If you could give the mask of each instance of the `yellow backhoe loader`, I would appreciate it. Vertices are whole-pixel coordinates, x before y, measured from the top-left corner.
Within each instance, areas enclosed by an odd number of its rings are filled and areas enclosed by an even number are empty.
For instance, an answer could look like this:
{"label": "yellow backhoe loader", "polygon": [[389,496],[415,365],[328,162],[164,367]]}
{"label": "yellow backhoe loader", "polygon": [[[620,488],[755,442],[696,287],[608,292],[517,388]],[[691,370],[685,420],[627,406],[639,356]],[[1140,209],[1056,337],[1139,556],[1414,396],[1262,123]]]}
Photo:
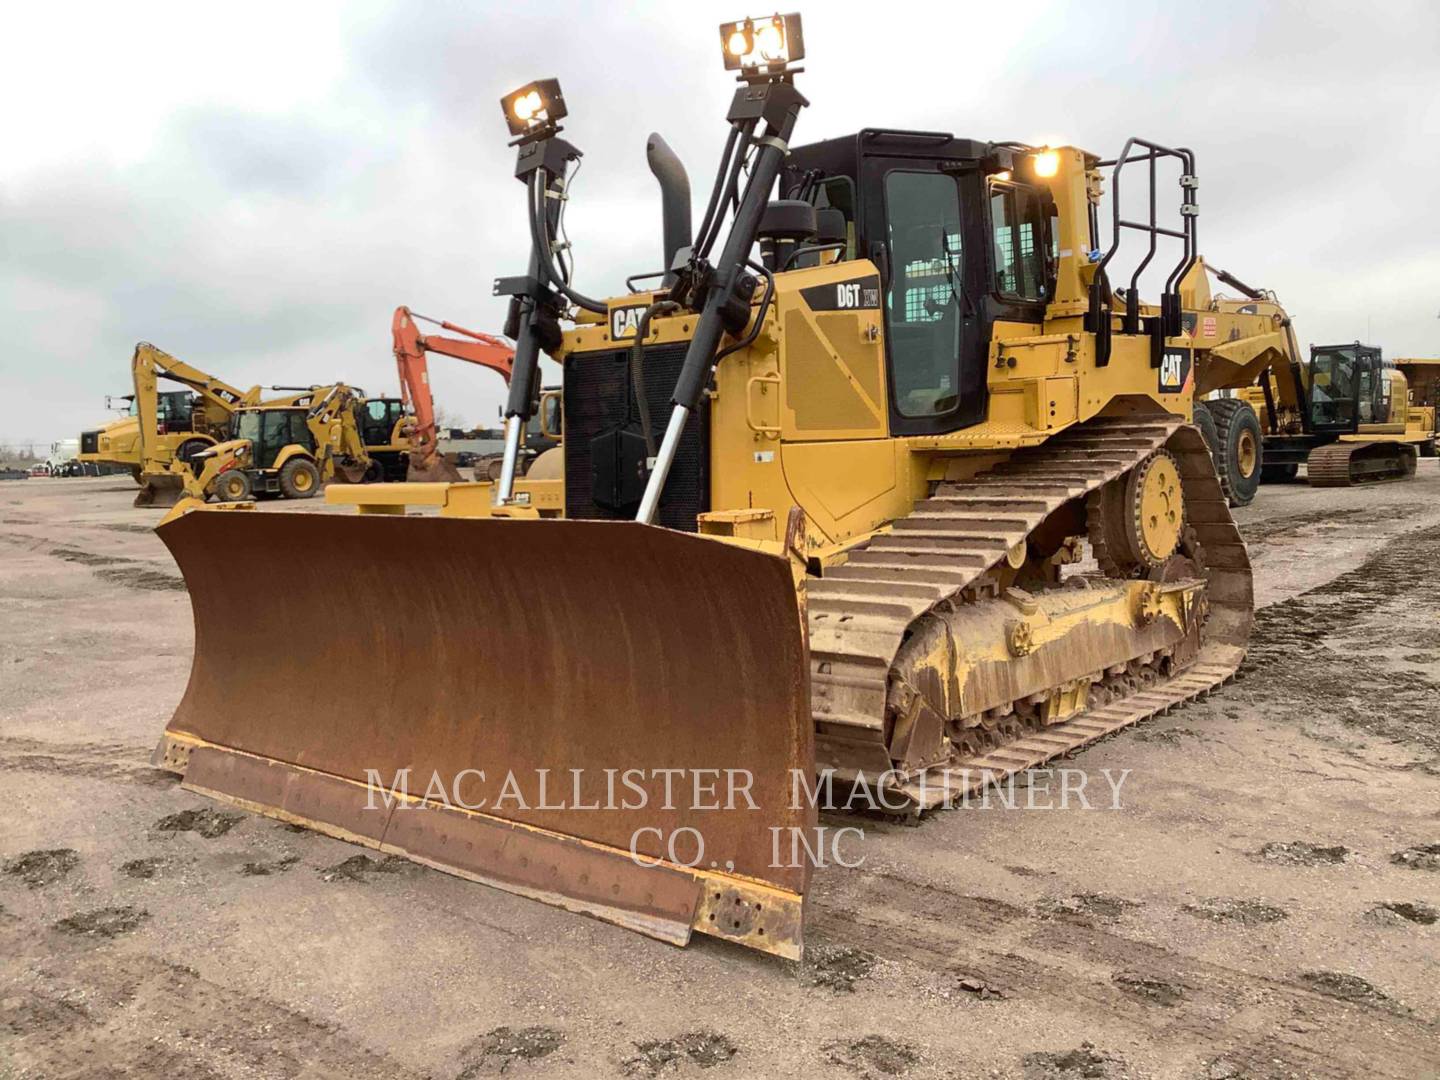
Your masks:
{"label": "yellow backhoe loader", "polygon": [[[296,403],[258,405],[238,410],[234,417],[232,438],[198,453],[192,462],[173,461],[166,473],[171,488],[192,499],[215,498],[222,502],[242,502],[258,494],[274,494],[294,499],[312,498],[337,476],[355,481],[380,477],[384,468],[372,458],[361,434],[361,417],[369,417],[367,406],[385,399],[360,399],[348,386],[338,384],[310,391]],[[376,435],[389,440],[403,437],[391,433],[402,423],[399,417],[391,425],[381,416],[383,430]]]}
{"label": "yellow backhoe loader", "polygon": [[[159,527],[188,584],[198,632],[190,683],[153,759],[196,792],[682,944],[697,931],[784,956],[800,955],[806,884],[827,843],[814,803],[864,800],[893,815],[929,812],[1219,686],[1240,666],[1254,609],[1249,561],[1191,410],[1208,339],[1187,334],[1179,286],[1197,266],[1194,154],[1134,138],[1109,162],[1083,150],[877,128],[801,147],[792,134],[804,105],[793,66],[804,52],[797,15],[722,26],[725,62],[739,77],[720,168],[699,228],[692,231],[684,169],[655,135],[648,150],[665,199],[664,252],[652,289],[598,300],[580,292],[556,251],[575,148],[558,134],[568,105],[555,79],[531,83],[501,100],[515,142],[532,244],[527,272],[494,285],[512,300],[506,335],[516,341],[503,465],[491,506],[464,499],[466,515],[402,516],[399,493],[384,512],[348,516],[227,512],[185,502]],[[541,350],[563,365],[563,521],[517,499],[520,437],[537,406]],[[1175,256],[1157,306],[1110,286],[1123,261],[1164,246]],[[1159,181],[1179,177],[1176,221],[1122,219],[1116,194],[1122,177],[1157,207]],[[346,582],[347,633],[329,619],[336,579]],[[413,485],[422,503],[466,485]],[[258,603],[233,604],[234,581],[244,580]],[[1100,214],[1106,177],[1113,188],[1108,231]]]}
{"label": "yellow backhoe loader", "polygon": [[[245,392],[142,341],[133,352],[131,366],[133,388],[128,416],[97,429],[81,432],[79,461],[128,466],[139,483],[147,466],[153,471],[165,468],[175,456],[190,460],[198,452],[227,437],[231,418],[238,407],[259,403],[262,389],[256,385]],[[161,391],[158,384],[161,377],[179,384],[186,389]]]}

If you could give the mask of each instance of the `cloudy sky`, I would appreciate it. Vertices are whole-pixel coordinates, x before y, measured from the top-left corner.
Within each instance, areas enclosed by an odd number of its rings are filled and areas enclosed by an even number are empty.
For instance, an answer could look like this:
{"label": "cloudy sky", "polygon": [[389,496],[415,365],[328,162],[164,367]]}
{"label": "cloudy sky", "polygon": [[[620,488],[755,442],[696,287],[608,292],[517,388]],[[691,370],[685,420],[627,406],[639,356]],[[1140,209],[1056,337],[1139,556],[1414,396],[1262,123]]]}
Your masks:
{"label": "cloudy sky", "polygon": [[[523,270],[527,240],[498,97],[532,77],[559,76],[571,109],[566,133],[586,154],[569,219],[582,290],[603,296],[659,260],[659,199],[642,154],[647,132],[661,131],[687,163],[698,202],[716,165],[732,83],[721,69],[716,24],[751,12],[724,4],[412,3],[71,4],[61,1],[8,8],[6,59],[0,77],[0,316],[9,333],[0,361],[0,443],[49,442],[104,421],[103,395],[126,392],[132,344],[144,338],[241,386],[346,379],[374,393],[397,391],[387,327],[397,303],[479,329],[498,330],[504,310],[489,294],[492,277]],[[1278,291],[1305,341],[1371,339],[1392,356],[1440,354],[1440,4],[1283,2],[980,4],[812,4],[804,12],[808,54],[800,84],[812,102],[797,127],[797,142],[841,135],[867,125],[937,129],[975,138],[1076,144],[1110,156],[1131,133],[1195,149],[1199,161],[1202,253],[1243,280]],[[490,423],[504,392],[494,374],[436,357],[431,374],[442,408],[471,423]]]}

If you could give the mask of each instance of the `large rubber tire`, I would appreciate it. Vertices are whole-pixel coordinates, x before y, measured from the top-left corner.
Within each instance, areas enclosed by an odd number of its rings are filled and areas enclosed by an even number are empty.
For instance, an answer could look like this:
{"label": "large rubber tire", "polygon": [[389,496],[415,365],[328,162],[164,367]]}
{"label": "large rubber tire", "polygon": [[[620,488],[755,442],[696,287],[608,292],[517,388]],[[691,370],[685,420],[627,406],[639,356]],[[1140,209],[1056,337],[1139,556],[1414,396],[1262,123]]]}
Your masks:
{"label": "large rubber tire", "polygon": [[1218,457],[1218,447],[1219,443],[1218,430],[1214,417],[1210,411],[1208,402],[1196,402],[1194,406],[1194,414],[1193,423],[1201,432],[1207,446],[1213,458]]}
{"label": "large rubber tire", "polygon": [[1294,481],[1298,474],[1298,463],[1285,464],[1261,465],[1261,481],[1266,484],[1281,483],[1288,483]]}
{"label": "large rubber tire", "polygon": [[1246,506],[1254,499],[1260,483],[1263,452],[1263,436],[1258,418],[1253,408],[1244,400],[1231,398],[1215,400],[1205,403],[1216,424],[1217,442],[1216,464],[1222,490],[1231,506]]}
{"label": "large rubber tire", "polygon": [[239,502],[252,498],[252,483],[248,473],[240,469],[232,469],[220,474],[212,484],[211,490],[216,499],[221,502]]}
{"label": "large rubber tire", "polygon": [[286,462],[279,473],[279,484],[284,497],[294,499],[302,499],[314,497],[321,488],[319,468],[307,458],[295,457]]}

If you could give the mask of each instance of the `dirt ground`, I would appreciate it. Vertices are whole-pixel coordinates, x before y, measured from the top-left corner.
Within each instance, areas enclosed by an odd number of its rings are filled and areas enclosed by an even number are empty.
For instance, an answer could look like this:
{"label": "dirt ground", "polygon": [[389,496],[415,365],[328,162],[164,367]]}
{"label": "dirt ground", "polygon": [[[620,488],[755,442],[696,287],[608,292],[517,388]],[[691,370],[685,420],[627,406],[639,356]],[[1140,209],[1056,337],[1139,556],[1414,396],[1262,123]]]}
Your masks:
{"label": "dirt ground", "polygon": [[1245,677],[1217,694],[1089,748],[1067,766],[1128,773],[1119,809],[1052,811],[969,807],[911,826],[835,817],[866,832],[846,853],[864,865],[820,871],[809,903],[807,961],[793,965],[701,937],[683,951],[601,923],[205,802],[146,762],[186,683],[193,634],[185,588],[152,528],[160,512],[131,509],[129,482],[110,478],[0,483],[0,1054],[0,1080],[39,1077],[714,1077],[1270,1078],[1440,1076],[1440,570],[1440,467],[1427,459],[1416,481],[1347,491],[1272,486],[1238,515],[1251,546],[1261,610]]}

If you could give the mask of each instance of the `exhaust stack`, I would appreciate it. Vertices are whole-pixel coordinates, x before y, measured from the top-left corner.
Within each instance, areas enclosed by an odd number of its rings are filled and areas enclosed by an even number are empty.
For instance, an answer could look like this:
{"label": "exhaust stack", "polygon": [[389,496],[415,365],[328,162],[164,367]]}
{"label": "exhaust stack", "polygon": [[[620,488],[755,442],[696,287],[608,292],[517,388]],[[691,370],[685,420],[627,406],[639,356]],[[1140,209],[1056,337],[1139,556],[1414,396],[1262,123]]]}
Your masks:
{"label": "exhaust stack", "polygon": [[662,283],[667,287],[673,284],[676,275],[673,270],[678,253],[692,245],[691,197],[688,176],[679,158],[658,133],[651,133],[647,140],[646,154],[648,164],[661,189],[665,276]]}

